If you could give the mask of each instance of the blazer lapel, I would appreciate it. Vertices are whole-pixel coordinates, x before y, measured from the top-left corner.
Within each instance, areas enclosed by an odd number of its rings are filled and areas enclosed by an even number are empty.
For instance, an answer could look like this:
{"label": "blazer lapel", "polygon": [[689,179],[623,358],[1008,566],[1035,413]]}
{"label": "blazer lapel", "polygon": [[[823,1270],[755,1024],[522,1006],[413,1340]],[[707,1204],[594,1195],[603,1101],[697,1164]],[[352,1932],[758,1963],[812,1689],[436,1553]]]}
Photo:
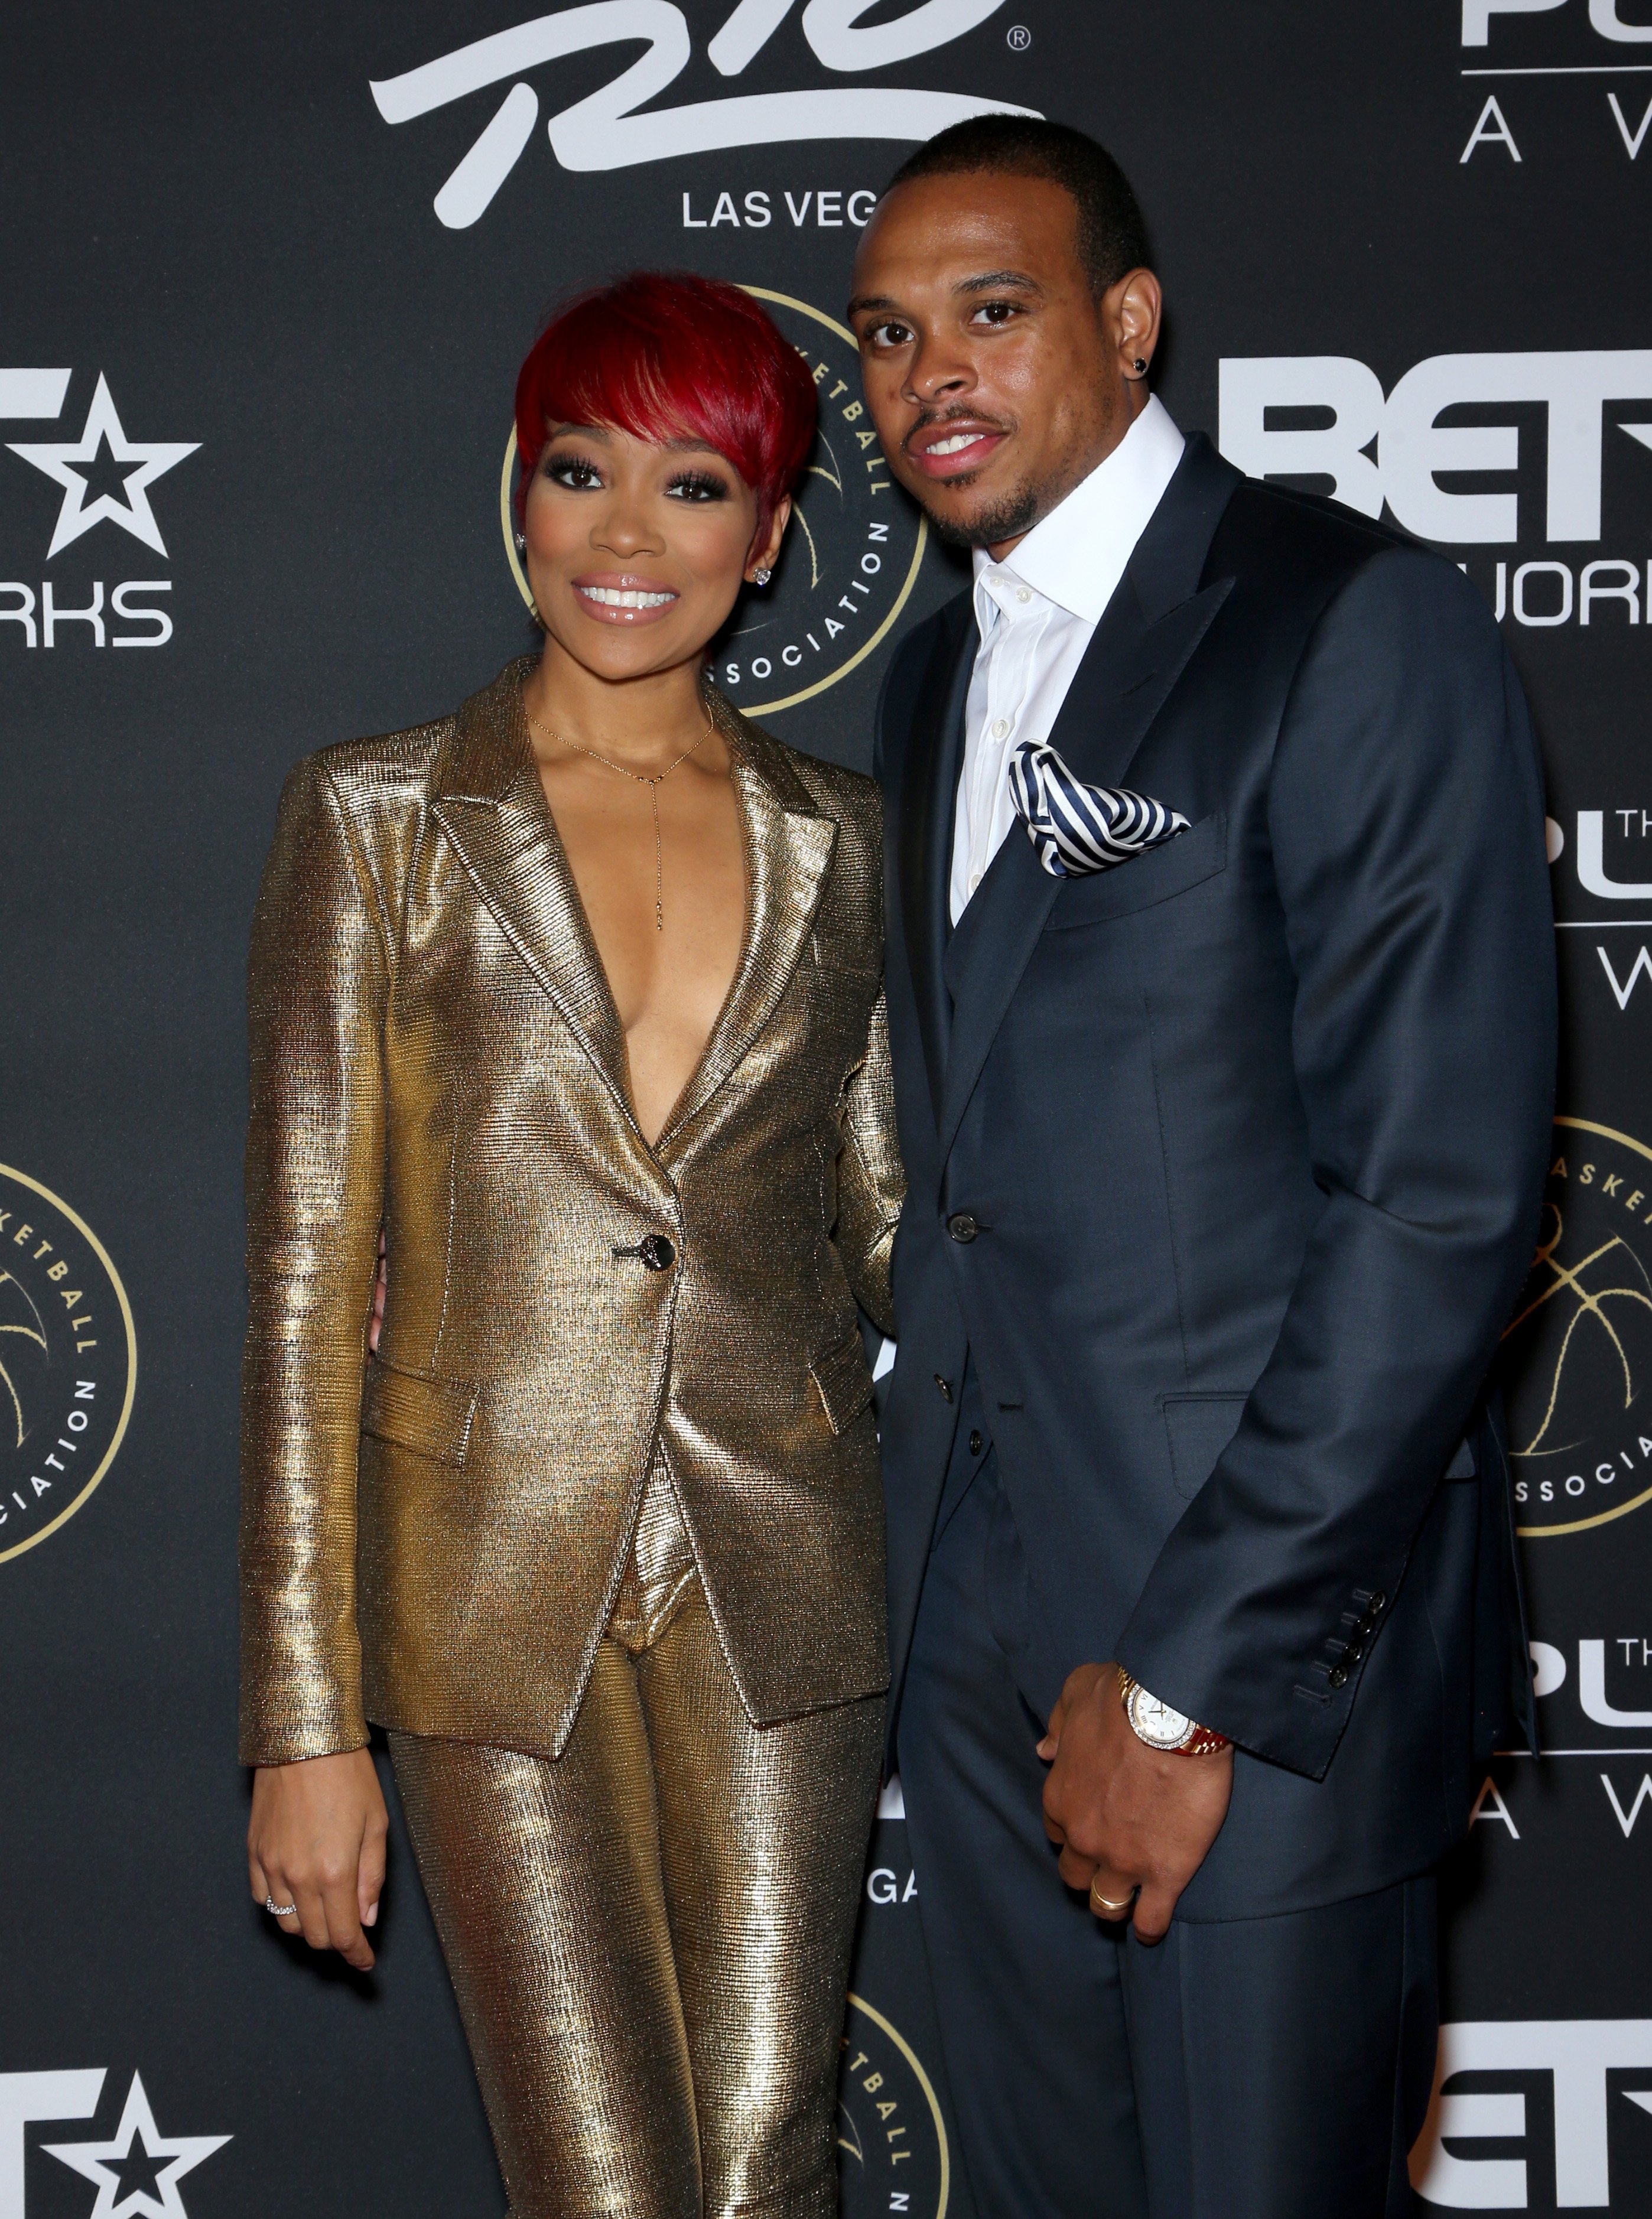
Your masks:
{"label": "blazer lapel", "polygon": [[949,892],[956,791],[963,761],[966,706],[973,661],[972,606],[966,594],[944,612],[925,685],[922,709],[907,738],[900,798],[899,874],[903,922],[932,1102],[939,1122],[944,1095],[953,1012],[944,974],[949,929]]}
{"label": "blazer lapel", "polygon": [[535,979],[543,987],[633,1124],[624,1039],[602,966],[535,764],[520,705],[521,683],[530,664],[510,665],[498,681],[463,705],[432,809],[482,900]]}
{"label": "blazer lapel", "polygon": [[748,881],[746,937],[736,974],[699,1062],[655,1145],[659,1155],[732,1075],[773,1016],[803,954],[834,852],[838,828],[834,819],[820,811],[779,751],[714,693],[707,705],[728,742],[745,837]]}
{"label": "blazer lapel", "polygon": [[[1231,577],[1198,587],[1211,538],[1239,476],[1199,434],[1192,440],[1096,628],[1048,737],[1076,774],[1091,784],[1121,785],[1144,738],[1232,588]],[[1012,996],[1046,923],[1062,880],[1044,871],[1020,826],[1013,827],[960,921],[947,969],[953,984],[953,1014],[939,1141],[945,1159]]]}

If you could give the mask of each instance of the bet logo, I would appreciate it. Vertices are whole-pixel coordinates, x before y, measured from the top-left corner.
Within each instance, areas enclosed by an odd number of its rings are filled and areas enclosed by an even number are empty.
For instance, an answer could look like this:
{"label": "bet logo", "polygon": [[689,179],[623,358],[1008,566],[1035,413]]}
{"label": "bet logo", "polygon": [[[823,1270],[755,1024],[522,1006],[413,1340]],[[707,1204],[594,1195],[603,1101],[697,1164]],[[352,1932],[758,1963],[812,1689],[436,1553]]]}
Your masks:
{"label": "bet logo", "polygon": [[0,1563],[20,1555],[54,1532],[84,1503],[109,1470],[126,1430],[135,1389],[135,1336],[127,1295],[101,1242],[75,1211],[26,1174],[0,1165]]}
{"label": "bet logo", "polygon": [[[886,637],[912,592],[927,542],[927,521],[896,488],[860,396],[858,349],[848,328],[802,301],[756,286],[749,287],[811,367],[819,399],[819,427],[773,580],[767,587],[745,589],[711,655],[710,675],[737,708],[755,719],[786,709],[823,692],[865,661]],[[513,491],[518,453],[513,429],[506,445],[500,490],[500,522],[506,560],[525,604],[531,597],[514,544]]]}
{"label": "bet logo", "polygon": [[1556,1142],[1534,1265],[1506,1339],[1510,1445],[1518,1529],[1529,1538],[1579,1532],[1610,1522],[1652,1501],[1652,1148],[1610,1128],[1573,1117],[1556,1118]]}

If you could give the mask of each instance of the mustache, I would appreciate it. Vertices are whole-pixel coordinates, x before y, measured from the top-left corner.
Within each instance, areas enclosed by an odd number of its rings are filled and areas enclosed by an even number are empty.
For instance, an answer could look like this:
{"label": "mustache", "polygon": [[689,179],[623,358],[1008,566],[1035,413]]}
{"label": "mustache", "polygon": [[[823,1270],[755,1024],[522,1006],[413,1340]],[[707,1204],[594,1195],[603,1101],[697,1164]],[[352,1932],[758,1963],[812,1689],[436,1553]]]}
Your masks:
{"label": "mustache", "polygon": [[997,418],[978,408],[960,404],[943,409],[926,409],[922,411],[902,438],[900,444],[904,451],[909,450],[913,440],[934,426],[960,421],[975,423],[1007,435],[1017,429],[1015,420]]}

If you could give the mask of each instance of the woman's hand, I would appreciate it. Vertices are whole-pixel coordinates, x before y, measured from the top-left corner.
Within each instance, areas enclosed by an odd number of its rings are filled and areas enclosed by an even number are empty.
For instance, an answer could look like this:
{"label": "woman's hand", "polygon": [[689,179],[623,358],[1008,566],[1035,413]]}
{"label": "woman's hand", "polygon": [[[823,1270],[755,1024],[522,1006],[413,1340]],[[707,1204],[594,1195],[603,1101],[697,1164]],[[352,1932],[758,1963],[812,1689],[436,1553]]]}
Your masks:
{"label": "woman's hand", "polygon": [[376,1924],[385,1872],[388,1812],[370,1751],[362,1750],[257,1768],[248,1836],[249,1876],[252,1898],[263,1908],[268,1900],[295,1908],[278,1922],[285,1932],[301,1933],[312,1949],[335,1949],[356,1970],[370,1970],[376,1957],[363,1930]]}

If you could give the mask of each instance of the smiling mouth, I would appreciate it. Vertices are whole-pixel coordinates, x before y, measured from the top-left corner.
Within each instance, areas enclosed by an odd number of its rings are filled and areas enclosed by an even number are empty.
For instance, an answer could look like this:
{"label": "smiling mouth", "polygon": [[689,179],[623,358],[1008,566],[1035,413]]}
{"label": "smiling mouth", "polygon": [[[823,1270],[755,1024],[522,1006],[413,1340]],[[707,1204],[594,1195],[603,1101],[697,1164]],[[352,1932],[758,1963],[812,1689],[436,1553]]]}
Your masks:
{"label": "smiling mouth", "polygon": [[1007,427],[977,420],[947,431],[927,426],[904,444],[911,465],[925,476],[936,481],[962,481],[977,472],[1009,435]]}
{"label": "smiling mouth", "polygon": [[655,609],[670,605],[677,597],[674,592],[580,585],[574,588],[581,597],[603,607],[633,612]]}

